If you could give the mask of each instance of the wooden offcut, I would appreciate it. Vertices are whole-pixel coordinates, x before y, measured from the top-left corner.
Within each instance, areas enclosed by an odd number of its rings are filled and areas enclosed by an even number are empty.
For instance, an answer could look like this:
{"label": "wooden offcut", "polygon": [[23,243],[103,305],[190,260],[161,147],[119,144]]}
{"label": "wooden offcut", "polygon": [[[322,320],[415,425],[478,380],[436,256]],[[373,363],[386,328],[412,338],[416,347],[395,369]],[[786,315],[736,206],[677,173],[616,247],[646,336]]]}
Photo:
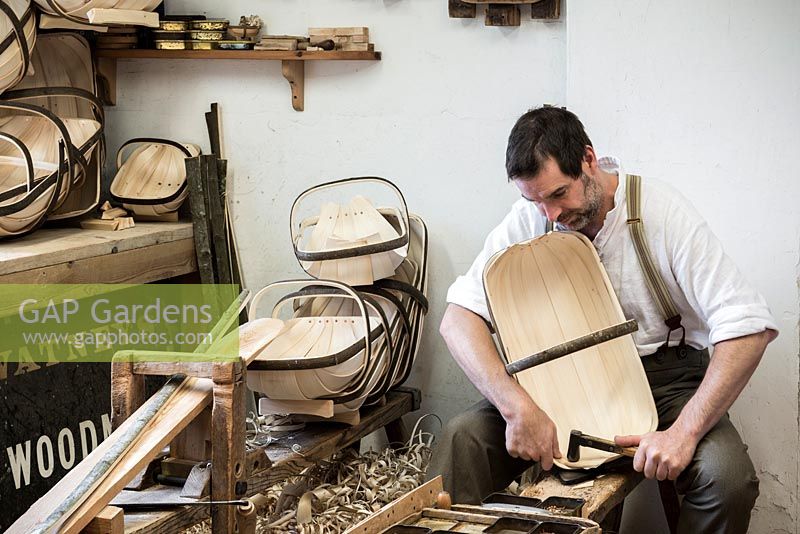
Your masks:
{"label": "wooden offcut", "polygon": [[83,530],[81,534],[123,534],[124,530],[124,514],[123,509],[113,506],[105,506]]}
{"label": "wooden offcut", "polygon": [[136,10],[122,9],[92,8],[87,13],[87,18],[91,24],[106,25],[116,24],[119,25],[127,25],[144,26],[154,28],[159,28],[159,17],[157,13]]}

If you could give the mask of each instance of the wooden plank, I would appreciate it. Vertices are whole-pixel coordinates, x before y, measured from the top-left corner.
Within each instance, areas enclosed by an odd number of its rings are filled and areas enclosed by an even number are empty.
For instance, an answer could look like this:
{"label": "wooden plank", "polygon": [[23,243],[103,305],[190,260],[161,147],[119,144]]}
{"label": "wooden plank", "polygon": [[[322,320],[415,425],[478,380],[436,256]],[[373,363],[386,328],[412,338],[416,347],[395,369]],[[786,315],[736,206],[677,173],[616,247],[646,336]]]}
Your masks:
{"label": "wooden plank", "polygon": [[448,14],[450,18],[475,18],[477,13],[476,5],[458,0],[448,0]]}
{"label": "wooden plank", "polygon": [[[222,200],[222,189],[220,185],[220,180],[224,181],[225,177],[224,173],[227,169],[226,164],[215,155],[203,156],[206,169],[206,196],[207,210],[211,232],[211,241],[215,264],[215,281],[220,284],[231,284],[231,272],[228,247],[226,222]],[[223,171],[221,177],[219,171]]]}
{"label": "wooden plank", "polygon": [[122,509],[114,506],[105,506],[83,530],[81,534],[122,534],[124,531],[124,513]]}
{"label": "wooden plank", "polygon": [[114,361],[111,365],[111,373],[112,393],[111,397],[112,411],[111,415],[112,429],[116,429],[145,401],[145,390],[144,377],[134,374],[134,366],[129,362]]}
{"label": "wooden plank", "polygon": [[381,52],[337,51],[280,51],[236,50],[173,50],[127,49],[119,50],[101,49],[95,51],[95,57],[141,59],[223,59],[256,60],[296,60],[300,61],[311,60],[381,60]]}
{"label": "wooden plank", "polygon": [[[210,402],[212,384],[210,380],[204,379],[187,378],[184,382],[140,434],[133,445],[91,493],[90,497],[71,514],[59,532],[66,534],[78,532],[142,469]],[[108,439],[114,439],[113,433]]]}
{"label": "wooden plank", "polygon": [[206,195],[205,165],[202,156],[185,159],[186,174],[189,191],[189,199],[192,216],[197,262],[203,284],[213,284],[215,280],[214,266],[207,207],[205,199]]}
{"label": "wooden plank", "polygon": [[388,527],[394,525],[400,520],[424,508],[433,506],[439,493],[443,491],[442,476],[436,477],[392,502],[386,505],[369,517],[347,530],[344,534],[377,534]]}
{"label": "wooden plank", "polygon": [[[190,238],[120,252],[52,265],[4,275],[0,275],[0,283],[100,283],[146,283],[191,273],[197,270],[194,254],[194,241]],[[109,232],[113,234],[133,232],[136,227],[122,232]]]}
{"label": "wooden plank", "polygon": [[[240,361],[232,364],[237,376],[232,380],[215,372],[212,413],[212,460],[211,500],[232,500],[245,493],[247,487],[242,485],[246,478],[244,444],[243,440],[245,433],[245,396],[246,390],[243,378],[243,367]],[[235,532],[236,509],[229,506],[214,506],[211,512],[213,534],[226,534]]]}
{"label": "wooden plank", "polygon": [[182,241],[161,244],[104,256],[100,256],[77,261],[63,263],[0,276],[0,283],[99,283],[145,283],[190,273],[196,271],[196,263],[194,257],[194,244],[190,238]]}
{"label": "wooden plank", "polygon": [[118,233],[113,233],[75,228],[43,228],[28,236],[4,243],[0,249],[0,275],[29,270],[99,256],[103,256],[163,243],[192,238],[192,225],[186,221],[176,223],[141,223],[129,231]]}
{"label": "wooden plank", "polygon": [[486,26],[519,26],[521,22],[521,15],[519,5],[492,3],[486,6],[485,23]]}
{"label": "wooden plank", "polygon": [[158,13],[138,10],[122,9],[94,8],[87,11],[87,18],[91,24],[106,25],[116,24],[121,25],[137,25],[155,28],[159,28],[159,17]]}
{"label": "wooden plank", "polygon": [[531,15],[533,19],[555,20],[560,18],[561,8],[561,0],[542,0],[531,5]]}

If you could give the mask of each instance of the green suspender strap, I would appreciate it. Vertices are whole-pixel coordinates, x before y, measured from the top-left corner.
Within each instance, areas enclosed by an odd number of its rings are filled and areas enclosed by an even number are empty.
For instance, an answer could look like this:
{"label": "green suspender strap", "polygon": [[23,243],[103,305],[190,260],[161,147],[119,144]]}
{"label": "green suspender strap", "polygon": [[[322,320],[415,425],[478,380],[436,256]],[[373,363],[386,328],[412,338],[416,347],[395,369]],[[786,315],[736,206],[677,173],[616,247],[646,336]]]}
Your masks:
{"label": "green suspender strap", "polygon": [[554,227],[554,223],[548,219],[546,217],[545,233],[548,233],[553,231]]}
{"label": "green suspender strap", "polygon": [[652,255],[647,241],[641,216],[641,176],[629,174],[626,177],[626,197],[628,216],[627,222],[638,260],[643,271],[648,288],[657,305],[666,325],[669,329],[666,340],[662,347],[666,349],[672,332],[678,329],[683,330],[679,347],[683,348],[685,344],[685,329],[681,323],[681,318],[664,282],[653,262]]}

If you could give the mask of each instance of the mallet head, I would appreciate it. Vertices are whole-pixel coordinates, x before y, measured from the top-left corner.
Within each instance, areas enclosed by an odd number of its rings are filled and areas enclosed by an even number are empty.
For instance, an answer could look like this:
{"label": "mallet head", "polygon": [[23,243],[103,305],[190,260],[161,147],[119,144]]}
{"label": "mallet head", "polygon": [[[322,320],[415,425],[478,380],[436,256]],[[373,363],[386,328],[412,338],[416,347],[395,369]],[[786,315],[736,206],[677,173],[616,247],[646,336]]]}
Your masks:
{"label": "mallet head", "polygon": [[573,462],[578,462],[580,459],[580,448],[583,436],[582,432],[578,430],[571,430],[567,453],[567,457],[568,461]]}

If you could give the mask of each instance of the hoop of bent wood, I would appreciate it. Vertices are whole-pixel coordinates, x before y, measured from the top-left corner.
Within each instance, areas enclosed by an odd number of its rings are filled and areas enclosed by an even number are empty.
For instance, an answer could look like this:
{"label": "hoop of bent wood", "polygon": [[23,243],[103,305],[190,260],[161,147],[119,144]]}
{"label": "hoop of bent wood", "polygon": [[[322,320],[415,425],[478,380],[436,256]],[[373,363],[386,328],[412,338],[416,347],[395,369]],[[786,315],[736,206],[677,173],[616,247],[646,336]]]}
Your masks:
{"label": "hoop of bent wood", "polygon": [[[367,285],[376,280],[392,276],[407,253],[408,239],[408,210],[403,196],[399,189],[386,179],[375,177],[359,177],[340,180],[319,185],[306,190],[295,199],[290,212],[290,235],[295,254],[303,269],[315,278],[333,279],[352,285]],[[319,215],[296,222],[298,208],[308,196],[329,189],[363,183],[376,183],[390,190],[399,200],[400,207],[376,209],[367,199],[359,195],[354,196],[348,204],[327,203],[323,204]],[[393,217],[398,227],[389,222]]]}
{"label": "hoop of bent wood", "polygon": [[[374,362],[373,343],[381,339],[391,348],[387,319],[380,308],[345,285],[327,281],[313,282],[310,288],[307,279],[272,283],[257,294],[251,304],[251,317],[253,317],[261,298],[269,290],[290,285],[302,285],[306,287],[281,299],[273,308],[272,317],[277,320],[284,305],[302,299],[335,297],[357,303],[359,315],[323,315],[315,317],[296,317],[285,321],[284,327],[271,343],[263,347],[249,367],[253,372],[247,376],[251,388],[266,394],[270,399],[289,400],[308,400],[322,398],[336,400],[340,393],[360,382]],[[371,318],[366,311],[369,306],[380,318],[380,324],[373,327]],[[355,326],[363,318],[364,327],[359,329]]]}
{"label": "hoop of bent wood", "polygon": [[[510,247],[496,254],[487,262],[483,276],[488,308],[506,363],[511,364],[528,356],[625,322],[625,318],[610,282],[590,241],[580,234],[571,232],[554,232]],[[531,397],[550,417],[556,425],[560,451],[566,455],[571,429],[577,429],[595,436],[612,438],[616,435],[641,434],[657,429],[657,414],[652,395],[635,345],[630,334],[577,351],[513,375]],[[595,467],[618,455],[586,449],[579,462],[572,463],[563,458],[555,463],[566,468],[586,468]]]}
{"label": "hoop of bent wood", "polygon": [[31,57],[36,41],[36,19],[33,9],[29,0],[4,0],[0,5],[0,93],[17,84],[24,78],[30,64]]}

